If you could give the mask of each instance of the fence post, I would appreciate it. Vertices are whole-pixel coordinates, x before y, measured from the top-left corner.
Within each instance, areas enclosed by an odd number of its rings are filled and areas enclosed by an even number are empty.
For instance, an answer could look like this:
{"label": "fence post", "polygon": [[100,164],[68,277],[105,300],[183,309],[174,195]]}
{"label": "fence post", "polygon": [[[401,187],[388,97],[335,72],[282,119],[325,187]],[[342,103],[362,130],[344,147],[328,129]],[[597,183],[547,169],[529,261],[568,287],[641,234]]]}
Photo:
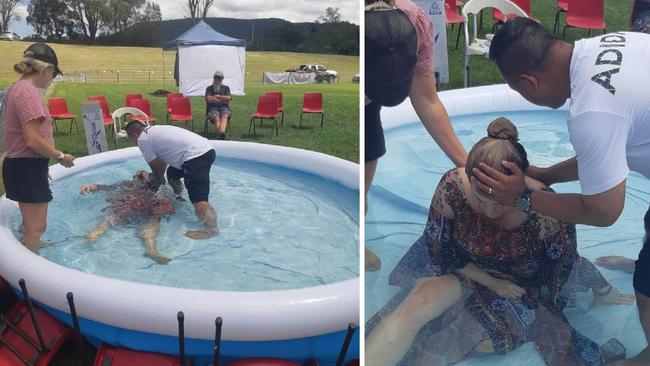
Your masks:
{"label": "fence post", "polygon": [[116,73],[117,83],[121,82],[119,80],[119,70],[116,70]]}

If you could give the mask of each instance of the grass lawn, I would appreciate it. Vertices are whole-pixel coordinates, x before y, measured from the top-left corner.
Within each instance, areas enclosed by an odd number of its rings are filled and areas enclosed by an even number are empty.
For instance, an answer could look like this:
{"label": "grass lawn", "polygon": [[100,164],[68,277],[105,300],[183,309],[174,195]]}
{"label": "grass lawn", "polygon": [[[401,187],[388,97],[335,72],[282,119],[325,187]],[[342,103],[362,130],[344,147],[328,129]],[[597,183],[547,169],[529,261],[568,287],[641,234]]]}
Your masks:
{"label": "grass lawn", "polygon": [[[118,47],[50,44],[56,51],[60,66],[64,73],[69,74],[78,71],[86,71],[88,81],[95,82],[107,81],[113,83],[116,79],[115,70],[120,70],[123,75],[129,70],[152,71],[151,80],[162,80],[162,71],[164,65],[165,79],[168,83],[167,87],[173,83],[173,70],[175,51],[163,51],[159,48],[143,47]],[[359,73],[359,66],[358,57],[322,54],[310,54],[287,52],[274,52],[260,51],[246,53],[246,81],[261,82],[263,71],[276,72],[281,72],[289,68],[294,68],[301,64],[309,63],[314,64],[322,64],[333,70],[338,71],[341,76],[341,83],[349,83],[353,75]],[[0,88],[15,81],[17,75],[13,70],[13,64],[22,58],[22,53],[32,43],[24,42],[0,41]],[[121,77],[122,81],[129,79],[128,75]],[[149,78],[139,78],[144,81]]]}
{"label": "grass lawn", "polygon": [[[246,96],[234,96],[230,104],[233,114],[227,138],[230,140],[249,141],[302,148],[322,152],[355,162],[359,161],[359,84],[270,85],[259,83],[247,83],[245,87]],[[123,106],[125,93],[142,93],[151,102],[152,112],[158,123],[166,123],[166,98],[162,96],[155,96],[150,93],[163,86],[149,83],[141,84],[86,84],[58,83],[50,96],[65,97],[75,113],[80,113],[81,103],[91,95],[106,95],[111,110]],[[256,109],[258,96],[273,90],[283,91],[284,117],[284,127],[280,127],[278,137],[272,129],[273,122],[265,119],[260,128],[260,122],[256,122],[256,134],[249,134],[250,116]],[[59,132],[55,134],[55,143],[58,149],[65,150],[76,156],[82,156],[87,154],[85,138],[81,131],[69,133],[68,121],[59,121]],[[303,96],[305,92],[323,92],[325,114],[324,127],[320,129],[320,115],[304,115],[301,128],[299,122]],[[195,132],[203,134],[205,115],[205,102],[203,97],[191,97]],[[131,142],[120,138],[118,147],[132,146]],[[112,140],[112,130],[107,129],[107,138],[110,142],[110,149],[114,148]],[[215,138],[213,126],[209,124],[208,138]],[[185,123],[181,121],[180,126],[185,127]],[[192,128],[189,122],[188,128]]]}

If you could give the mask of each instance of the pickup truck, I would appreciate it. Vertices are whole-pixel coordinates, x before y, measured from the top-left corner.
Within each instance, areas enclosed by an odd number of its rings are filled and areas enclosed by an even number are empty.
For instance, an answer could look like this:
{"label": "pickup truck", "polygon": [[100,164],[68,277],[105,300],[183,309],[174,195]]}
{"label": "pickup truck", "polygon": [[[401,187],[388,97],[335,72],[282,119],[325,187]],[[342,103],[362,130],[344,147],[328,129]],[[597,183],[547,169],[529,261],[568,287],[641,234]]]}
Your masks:
{"label": "pickup truck", "polygon": [[298,68],[294,69],[286,69],[287,72],[312,73],[316,73],[316,82],[324,82],[331,83],[335,81],[338,76],[338,72],[331,70],[327,70],[326,66],[314,64],[301,64]]}

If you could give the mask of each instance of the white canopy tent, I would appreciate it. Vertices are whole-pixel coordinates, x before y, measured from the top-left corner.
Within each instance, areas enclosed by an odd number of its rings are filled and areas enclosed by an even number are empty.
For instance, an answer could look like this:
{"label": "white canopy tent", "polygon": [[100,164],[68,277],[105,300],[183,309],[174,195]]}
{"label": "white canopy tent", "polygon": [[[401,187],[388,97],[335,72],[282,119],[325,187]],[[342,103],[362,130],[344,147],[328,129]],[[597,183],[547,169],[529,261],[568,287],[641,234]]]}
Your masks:
{"label": "white canopy tent", "polygon": [[223,84],[229,86],[232,95],[244,95],[245,65],[245,41],[226,36],[216,31],[202,20],[200,22],[172,41],[164,45],[164,49],[177,49],[177,54],[179,66],[179,91],[188,96],[197,96],[204,95],[206,87],[212,84],[214,71],[221,70],[224,74]]}

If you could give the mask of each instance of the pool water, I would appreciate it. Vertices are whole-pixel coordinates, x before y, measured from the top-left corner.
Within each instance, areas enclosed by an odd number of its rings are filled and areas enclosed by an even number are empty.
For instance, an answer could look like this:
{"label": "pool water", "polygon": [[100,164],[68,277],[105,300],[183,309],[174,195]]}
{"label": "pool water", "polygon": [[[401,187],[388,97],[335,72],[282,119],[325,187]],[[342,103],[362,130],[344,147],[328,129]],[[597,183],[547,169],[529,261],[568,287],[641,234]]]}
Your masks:
{"label": "pool water", "polygon": [[[382,269],[378,272],[367,272],[365,279],[365,315],[367,319],[375,313],[397,292],[397,288],[388,286],[388,276],[401,257],[423,232],[432,195],[442,175],[454,166],[427,133],[421,123],[417,122],[386,131],[387,153],[381,160],[369,194],[365,230],[366,246],[382,258]],[[566,111],[536,111],[532,112],[506,112],[469,115],[452,118],[452,125],[467,151],[486,134],[487,124],[497,117],[506,116],[518,127],[520,141],[526,149],[532,165],[546,167],[575,155],[569,140],[566,124]],[[641,248],[643,236],[643,217],[650,203],[650,182],[636,173],[631,173],[627,181],[625,210],[614,226],[602,228],[577,225],[579,254],[592,261],[602,255],[621,255],[636,259]],[[591,293],[579,293],[576,306],[564,310],[571,324],[579,331],[601,345],[614,336],[626,347],[628,357],[635,355],[646,345],[635,305],[610,305],[588,310],[592,297]],[[545,362],[530,342],[509,354],[469,356],[459,364],[466,366],[491,365],[543,366]],[[608,281],[624,293],[633,293],[632,274],[599,268]],[[580,192],[579,183],[573,182],[552,186],[558,192]]]}
{"label": "pool water", "polygon": [[[302,288],[342,281],[358,276],[358,213],[358,191],[347,188],[337,182],[288,168],[235,159],[218,157],[211,170],[210,201],[217,211],[220,235],[206,240],[193,240],[182,236],[188,230],[200,230],[202,226],[196,217],[191,202],[175,202],[176,213],[161,221],[157,251],[173,260],[165,265],[158,264],[145,255],[144,247],[137,233],[137,225],[115,225],[94,243],[87,242],[84,236],[111,212],[105,199],[111,192],[101,191],[81,196],[78,191],[82,185],[90,183],[108,184],[131,178],[136,170],[149,168],[143,159],[130,159],[117,163],[107,163],[52,182],[53,200],[48,211],[48,228],[42,239],[53,243],[39,254],[53,262],[85,272],[123,280],[166,286],[209,290],[258,291]],[[17,230],[20,219],[19,214],[13,224]],[[183,195],[188,199],[186,190]]]}

